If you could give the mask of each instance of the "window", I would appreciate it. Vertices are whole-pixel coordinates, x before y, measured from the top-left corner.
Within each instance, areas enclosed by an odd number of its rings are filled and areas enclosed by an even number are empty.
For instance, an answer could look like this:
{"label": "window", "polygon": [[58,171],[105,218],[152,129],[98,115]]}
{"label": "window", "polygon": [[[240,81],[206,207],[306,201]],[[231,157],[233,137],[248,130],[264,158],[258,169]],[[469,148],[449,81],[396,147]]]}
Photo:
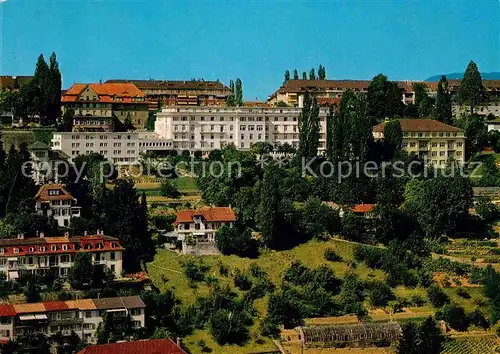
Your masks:
{"label": "window", "polygon": [[138,308],[139,309],[132,309],[131,311],[131,315],[133,316],[137,316],[142,314],[142,309]]}
{"label": "window", "polygon": [[92,316],[92,311],[85,311],[85,318],[91,318]]}
{"label": "window", "polygon": [[40,246],[40,252],[45,252],[46,250],[45,246]]}
{"label": "window", "polygon": [[64,244],[62,247],[62,250],[65,251],[68,249],[68,246]]}
{"label": "window", "polygon": [[19,252],[19,248],[14,248],[14,254],[18,254]]}
{"label": "window", "polygon": [[56,245],[52,245],[51,248],[52,251],[56,251],[57,250],[57,246]]}
{"label": "window", "polygon": [[61,262],[64,263],[69,263],[70,261],[69,255],[62,255],[61,258]]}
{"label": "window", "polygon": [[111,252],[110,254],[110,258],[111,260],[115,260],[115,252]]}
{"label": "window", "polygon": [[133,328],[134,327],[141,327],[141,321],[132,321]]}
{"label": "window", "polygon": [[4,248],[0,248],[0,254],[4,254],[5,251]]}

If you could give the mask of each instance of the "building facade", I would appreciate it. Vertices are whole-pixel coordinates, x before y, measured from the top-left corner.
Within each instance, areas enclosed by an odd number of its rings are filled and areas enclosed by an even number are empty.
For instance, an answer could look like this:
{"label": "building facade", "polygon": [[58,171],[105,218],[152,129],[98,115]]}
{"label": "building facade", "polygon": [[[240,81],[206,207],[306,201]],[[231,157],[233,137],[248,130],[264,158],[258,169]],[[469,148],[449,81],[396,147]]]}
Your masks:
{"label": "building facade", "polygon": [[[173,150],[188,150],[192,151],[199,150],[205,153],[215,149],[219,149],[231,144],[242,150],[249,150],[256,142],[267,142],[277,147],[286,143],[298,148],[299,138],[299,131],[298,120],[302,109],[291,107],[267,107],[167,107],[157,114],[155,125],[155,131],[159,137],[171,142]],[[326,144],[326,118],[329,111],[325,108],[321,108],[319,116],[320,124],[320,142],[319,149],[324,151]]]}
{"label": "building facade", "polygon": [[131,83],[138,87],[143,92],[151,110],[158,110],[162,106],[180,105],[185,106],[216,106],[225,105],[228,96],[232,94],[231,89],[220,82],[216,81],[193,80],[189,81],[142,80],[108,80],[107,83]]}
{"label": "building facade", "polygon": [[[465,136],[463,131],[458,128],[445,124],[435,120],[425,119],[401,119],[399,120],[403,134],[403,144],[402,148],[410,153],[414,153],[420,157],[426,159],[434,165],[440,167],[444,167],[449,159],[455,160],[462,165],[465,161]],[[383,139],[385,122],[373,127],[373,135],[375,139]]]}
{"label": "building facade", "polygon": [[106,236],[99,229],[96,235],[72,236],[66,235],[59,237],[46,237],[41,232],[39,237],[25,238],[22,234],[16,238],[0,239],[0,272],[6,275],[7,279],[14,280],[25,274],[44,274],[50,272],[54,272],[60,276],[64,277],[68,275],[75,256],[79,252],[90,253],[94,265],[101,265],[112,271],[116,278],[121,278],[123,254],[124,250],[117,238]]}
{"label": "building facade", "polygon": [[80,207],[76,205],[78,200],[72,196],[61,184],[46,184],[41,186],[35,197],[36,202],[35,209],[37,215],[45,216],[49,218],[54,218],[60,227],[69,227],[72,219],[80,216]]}
{"label": "building facade", "polygon": [[40,185],[52,182],[58,182],[57,168],[59,163],[68,159],[68,156],[61,151],[55,151],[45,144],[39,141],[37,141],[28,146],[28,150],[30,154],[32,177],[36,185]]}
{"label": "building facade", "polygon": [[219,252],[215,244],[216,233],[223,225],[232,226],[236,220],[236,216],[233,210],[229,207],[206,207],[196,210],[184,210],[177,213],[173,231],[166,236],[174,237],[182,243],[182,253],[187,254],[199,255],[218,254]]}
{"label": "building facade", "polygon": [[41,333],[47,336],[52,336],[60,333],[64,336],[69,336],[74,332],[86,343],[92,344],[97,342],[96,332],[99,325],[103,320],[104,313],[113,313],[114,319],[118,315],[125,320],[130,321],[133,328],[145,328],[145,305],[139,296],[122,297],[47,302],[12,305],[0,305],[0,340],[15,340],[17,336],[30,333]]}
{"label": "building facade", "polygon": [[52,149],[63,153],[68,156],[69,161],[73,161],[78,155],[87,155],[91,153],[99,153],[115,164],[120,165],[120,164],[129,165],[139,163],[141,153],[149,151],[164,151],[173,149],[173,142],[159,137],[156,133],[152,132],[54,132],[52,140]]}
{"label": "building facade", "polygon": [[64,112],[69,109],[74,110],[74,125],[73,129],[76,131],[113,131],[115,122],[125,123],[129,119],[136,129],[143,129],[147,121],[149,113],[148,108],[148,104],[145,100],[143,92],[131,83],[94,83],[92,84],[75,84],[62,95],[61,101]]}
{"label": "building facade", "polygon": [[[371,80],[288,80],[275,92],[269,96],[268,103],[274,106],[281,102],[293,107],[302,107],[304,95],[306,91],[317,98],[318,101],[332,99],[341,97],[343,92],[349,89],[357,93],[367,93]],[[429,96],[435,96],[437,92],[438,82],[408,81],[395,81],[402,91],[402,101],[406,104],[415,104],[415,93],[413,89],[413,84],[418,82],[427,85]],[[490,112],[498,116],[498,112],[495,114],[498,104],[494,104],[500,100],[500,80],[483,80],[483,84],[492,103],[485,104],[482,112],[486,115]],[[461,80],[448,80],[448,85],[453,101],[458,102],[458,91]],[[454,103],[454,114],[460,113],[460,106]],[[479,108],[479,114],[482,108]]]}

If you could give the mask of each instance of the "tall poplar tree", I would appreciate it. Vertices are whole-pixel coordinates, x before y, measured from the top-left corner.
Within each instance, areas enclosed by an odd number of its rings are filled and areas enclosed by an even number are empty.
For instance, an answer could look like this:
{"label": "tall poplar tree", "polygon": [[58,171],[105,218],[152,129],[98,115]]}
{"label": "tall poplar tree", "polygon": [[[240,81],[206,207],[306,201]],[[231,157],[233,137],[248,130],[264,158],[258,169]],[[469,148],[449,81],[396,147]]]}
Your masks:
{"label": "tall poplar tree", "polygon": [[286,81],[290,80],[290,73],[288,69],[285,71],[284,78],[284,82],[288,82]]}
{"label": "tall poplar tree", "polygon": [[482,80],[482,78],[477,66],[474,61],[470,61],[467,67],[462,80],[460,84],[458,92],[460,104],[464,104],[470,106],[470,113],[473,114],[475,107],[484,103],[486,99],[486,95]]}
{"label": "tall poplar tree", "polygon": [[302,74],[302,78],[303,80],[307,80],[307,73],[304,71]]}
{"label": "tall poplar tree", "polygon": [[300,79],[299,78],[299,75],[297,69],[294,69],[293,75],[293,79],[296,80]]}
{"label": "tall poplar tree", "polygon": [[437,120],[446,124],[452,124],[452,109],[451,94],[448,88],[448,82],[445,75],[443,75],[440,80],[438,84],[436,99],[436,103],[435,114]]}
{"label": "tall poplar tree", "polygon": [[307,91],[304,96],[304,105],[300,114],[299,119],[299,155],[308,158],[317,156],[317,151],[319,144],[319,138],[320,134],[319,129],[319,107],[316,98],[311,96]]}
{"label": "tall poplar tree", "polygon": [[230,80],[229,89],[230,87],[231,93],[227,98],[227,102],[226,100],[228,106],[232,107],[236,105],[235,102],[235,88],[234,81],[232,80]]}
{"label": "tall poplar tree", "polygon": [[316,78],[315,70],[313,67],[310,71],[309,76],[309,80],[315,80]]}
{"label": "tall poplar tree", "polygon": [[320,64],[318,70],[318,79],[321,80],[325,80],[326,78],[326,71],[325,67]]}
{"label": "tall poplar tree", "polygon": [[237,78],[235,86],[235,102],[236,106],[242,106],[243,104],[243,94],[242,81],[238,78]]}
{"label": "tall poplar tree", "polygon": [[279,192],[279,184],[277,166],[271,165],[264,171],[264,177],[260,186],[260,203],[257,209],[256,218],[257,225],[262,235],[262,239],[265,246],[271,247],[275,241],[278,230],[279,208],[279,203],[280,199]]}

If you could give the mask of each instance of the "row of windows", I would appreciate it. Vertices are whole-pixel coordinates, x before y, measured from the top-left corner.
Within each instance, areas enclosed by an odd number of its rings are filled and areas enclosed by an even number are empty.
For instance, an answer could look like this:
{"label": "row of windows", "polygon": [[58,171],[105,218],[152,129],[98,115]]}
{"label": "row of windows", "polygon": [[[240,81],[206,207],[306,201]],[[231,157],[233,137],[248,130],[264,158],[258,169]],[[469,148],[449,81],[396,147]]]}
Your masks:
{"label": "row of windows", "polygon": [[438,132],[440,133],[435,132],[431,133],[427,132],[423,133],[409,132],[405,132],[404,135],[404,137],[436,137],[457,137],[458,135],[458,133],[452,133],[446,132],[448,133]]}
{"label": "row of windows", "polygon": [[[73,134],[71,137],[72,140],[79,140],[81,136],[82,138],[83,139],[88,140],[92,140],[94,139],[94,135],[81,135]],[[128,140],[132,139],[132,136],[130,135],[114,135],[113,138],[115,140],[121,140],[122,138],[123,137]],[[109,136],[105,135],[99,135],[98,139],[102,140],[106,140],[110,138]]]}
{"label": "row of windows", "polygon": [[[438,143],[434,142],[430,145],[435,148],[440,147],[440,148],[444,148],[453,149],[455,145],[457,149],[458,148],[462,148],[464,143],[460,142],[456,142],[455,144],[453,142],[447,142],[449,143],[443,142]],[[409,146],[411,148],[412,148],[416,147],[416,142],[410,142],[409,144],[407,143],[403,143],[403,147],[405,148]],[[427,148],[428,146],[428,142],[419,142],[419,148]]]}

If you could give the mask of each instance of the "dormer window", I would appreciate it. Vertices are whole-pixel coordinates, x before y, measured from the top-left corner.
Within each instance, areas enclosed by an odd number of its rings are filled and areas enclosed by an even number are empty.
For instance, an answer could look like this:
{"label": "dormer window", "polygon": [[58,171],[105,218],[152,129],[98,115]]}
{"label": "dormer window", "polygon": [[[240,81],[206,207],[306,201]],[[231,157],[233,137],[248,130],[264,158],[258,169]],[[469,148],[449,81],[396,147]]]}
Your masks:
{"label": "dormer window", "polygon": [[46,251],[46,247],[44,246],[40,246],[40,250],[41,252],[45,252]]}
{"label": "dormer window", "polygon": [[67,251],[68,247],[68,246],[64,244],[62,247],[63,252],[64,251]]}
{"label": "dormer window", "polygon": [[14,248],[14,254],[18,254],[19,252],[19,248]]}
{"label": "dormer window", "polygon": [[4,254],[5,253],[5,249],[4,248],[0,248],[0,254]]}
{"label": "dormer window", "polygon": [[92,248],[90,244],[85,244],[84,249],[86,250],[90,250]]}
{"label": "dormer window", "polygon": [[34,251],[34,247],[29,247],[29,253],[33,253]]}
{"label": "dormer window", "polygon": [[56,251],[57,250],[57,246],[56,245],[52,245],[51,248],[52,251]]}
{"label": "dormer window", "polygon": [[51,196],[56,196],[60,195],[60,190],[58,189],[49,189],[48,191],[48,195]]}

